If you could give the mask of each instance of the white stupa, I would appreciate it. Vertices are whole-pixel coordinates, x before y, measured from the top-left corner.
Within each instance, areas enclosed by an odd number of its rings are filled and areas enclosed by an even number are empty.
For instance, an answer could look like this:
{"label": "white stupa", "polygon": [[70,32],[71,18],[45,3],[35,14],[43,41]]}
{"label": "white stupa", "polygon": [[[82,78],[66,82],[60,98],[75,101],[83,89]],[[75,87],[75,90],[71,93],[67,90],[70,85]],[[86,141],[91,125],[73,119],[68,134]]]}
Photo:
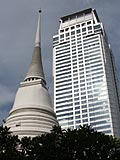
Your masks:
{"label": "white stupa", "polygon": [[14,135],[18,135],[20,137],[27,136],[31,136],[31,137],[39,135],[50,132],[50,131],[54,125],[58,125],[56,118],[56,116],[53,110],[51,103],[50,96],[46,87],[46,83],[44,75],[41,57],[40,33],[40,10],[39,14],[38,23],[35,41],[35,45],[32,60],[32,62],[30,66],[27,74],[23,82],[21,82],[15,98],[14,104],[4,125],[8,127],[10,127],[10,129]]}

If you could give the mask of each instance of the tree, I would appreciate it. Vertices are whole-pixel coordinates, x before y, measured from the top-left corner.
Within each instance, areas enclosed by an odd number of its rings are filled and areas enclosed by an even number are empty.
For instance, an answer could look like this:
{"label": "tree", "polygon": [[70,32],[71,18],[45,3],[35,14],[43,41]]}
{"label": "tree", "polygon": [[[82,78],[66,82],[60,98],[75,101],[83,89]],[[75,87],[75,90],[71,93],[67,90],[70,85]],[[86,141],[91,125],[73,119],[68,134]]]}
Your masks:
{"label": "tree", "polygon": [[19,141],[18,136],[14,136],[10,134],[12,133],[8,130],[11,129],[6,127],[1,126],[0,129],[0,159],[3,160],[9,160],[7,159],[12,160],[24,160],[22,156],[21,157],[19,150],[18,152],[18,147],[20,143],[20,139]]}
{"label": "tree", "polygon": [[43,135],[32,138],[28,137],[23,137],[23,138],[19,140],[17,136],[14,136],[9,132],[9,128],[5,127],[6,128],[0,127],[0,159],[5,160],[9,159],[10,160],[120,160],[120,139],[114,138],[111,136],[105,135],[102,133],[96,131],[89,126],[80,127],[80,129],[70,130],[71,129],[66,130],[62,130],[60,126],[54,126],[50,133],[44,134]]}
{"label": "tree", "polygon": [[54,126],[52,131],[50,132],[52,133],[45,134],[40,137],[35,137],[30,141],[32,142],[28,143],[30,139],[28,139],[27,146],[25,146],[27,155],[28,155],[28,160],[34,159],[35,160],[68,160],[66,159],[73,160],[119,160],[120,158],[120,140],[96,131],[89,126],[80,127],[80,129],[76,130],[69,130],[71,129],[66,130],[62,130],[60,126]]}

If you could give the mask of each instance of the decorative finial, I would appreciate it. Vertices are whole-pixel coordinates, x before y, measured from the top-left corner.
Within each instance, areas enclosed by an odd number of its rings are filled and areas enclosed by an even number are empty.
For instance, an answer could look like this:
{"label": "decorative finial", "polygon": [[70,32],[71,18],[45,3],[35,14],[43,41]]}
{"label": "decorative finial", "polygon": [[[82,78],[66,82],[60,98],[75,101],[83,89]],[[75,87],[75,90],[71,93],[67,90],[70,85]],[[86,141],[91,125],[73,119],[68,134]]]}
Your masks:
{"label": "decorative finial", "polygon": [[40,16],[41,10],[39,10],[38,22],[36,34],[35,43],[35,47],[40,47]]}

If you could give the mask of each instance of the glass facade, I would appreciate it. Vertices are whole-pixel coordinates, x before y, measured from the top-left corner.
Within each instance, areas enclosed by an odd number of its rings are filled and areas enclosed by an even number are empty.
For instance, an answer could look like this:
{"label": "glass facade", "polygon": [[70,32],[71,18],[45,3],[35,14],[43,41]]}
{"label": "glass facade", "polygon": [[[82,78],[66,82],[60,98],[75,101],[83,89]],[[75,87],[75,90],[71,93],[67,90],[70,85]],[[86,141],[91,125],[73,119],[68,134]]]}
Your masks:
{"label": "glass facade", "polygon": [[59,123],[64,129],[71,128],[73,129],[78,128],[82,125],[90,125],[97,130],[111,135],[120,136],[120,127],[119,125],[120,121],[119,117],[120,113],[119,107],[119,94],[117,85],[117,81],[112,53],[102,24],[99,19],[95,10],[91,9],[89,9],[67,16],[60,18],[60,27],[57,35],[53,36],[53,67],[54,89],[54,109],[56,113]]}

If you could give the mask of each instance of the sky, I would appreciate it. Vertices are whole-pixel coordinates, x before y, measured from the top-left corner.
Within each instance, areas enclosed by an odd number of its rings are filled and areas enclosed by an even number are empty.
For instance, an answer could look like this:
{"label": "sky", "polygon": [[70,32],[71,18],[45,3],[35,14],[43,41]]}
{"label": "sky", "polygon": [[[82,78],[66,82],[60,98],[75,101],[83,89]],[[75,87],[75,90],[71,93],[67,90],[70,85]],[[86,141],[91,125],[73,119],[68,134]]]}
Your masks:
{"label": "sky", "polygon": [[111,45],[115,59],[116,68],[118,76],[119,82],[120,80],[120,28],[120,0],[43,0],[11,0],[9,1],[7,0],[1,1],[0,6],[0,125],[4,119],[8,116],[9,112],[12,107],[14,101],[15,95],[19,86],[20,82],[22,82],[25,77],[31,62],[34,45],[34,42],[37,24],[38,12],[41,8],[42,12],[41,19],[41,39],[42,55],[44,71],[46,78],[47,83],[49,90],[52,98],[52,82],[53,84],[52,77],[52,39],[53,35],[56,35],[59,27],[59,21],[60,17],[74,13],[78,11],[83,10],[89,8],[95,8],[101,21],[104,25],[108,38],[109,42]]}

